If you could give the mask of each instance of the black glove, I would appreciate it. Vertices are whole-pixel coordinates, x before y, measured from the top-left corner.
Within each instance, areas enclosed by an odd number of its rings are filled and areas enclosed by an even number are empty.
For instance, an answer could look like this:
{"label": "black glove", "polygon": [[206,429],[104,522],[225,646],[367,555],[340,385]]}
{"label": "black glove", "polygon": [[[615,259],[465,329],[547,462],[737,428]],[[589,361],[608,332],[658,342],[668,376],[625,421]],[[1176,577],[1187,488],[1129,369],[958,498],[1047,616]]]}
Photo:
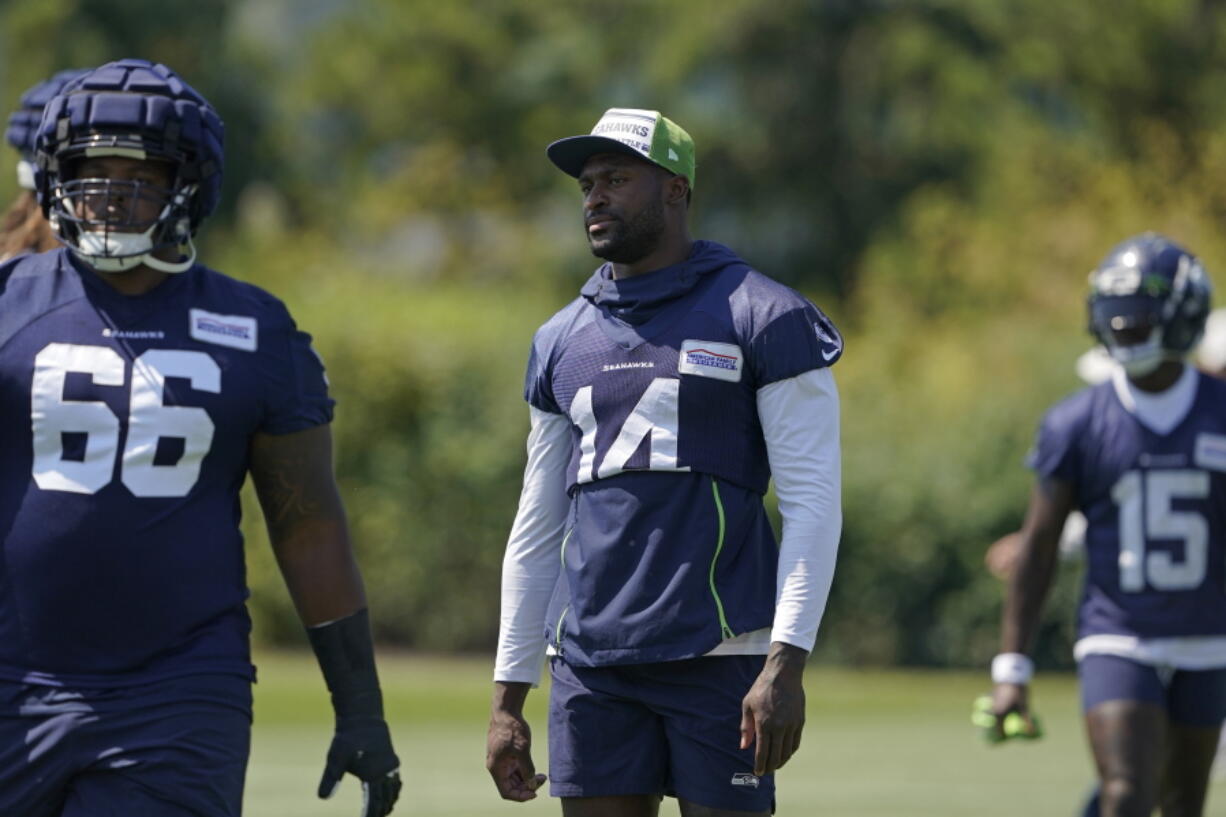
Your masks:
{"label": "black glove", "polygon": [[382,718],[367,719],[338,719],[335,734],[328,752],[325,767],[318,790],[319,797],[327,799],[335,792],[345,772],[353,774],[363,782],[363,809],[360,817],[381,817],[390,814],[400,792],[399,760],[393,750],[387,725]]}
{"label": "black glove", "polygon": [[331,694],[336,717],[336,726],[318,791],[319,797],[327,799],[335,792],[344,774],[348,772],[361,779],[363,788],[363,809],[360,817],[383,817],[391,812],[400,792],[399,761],[393,749],[388,727],[384,719],[381,693],[376,673],[367,610],[362,611],[334,622],[308,629],[308,634]]}

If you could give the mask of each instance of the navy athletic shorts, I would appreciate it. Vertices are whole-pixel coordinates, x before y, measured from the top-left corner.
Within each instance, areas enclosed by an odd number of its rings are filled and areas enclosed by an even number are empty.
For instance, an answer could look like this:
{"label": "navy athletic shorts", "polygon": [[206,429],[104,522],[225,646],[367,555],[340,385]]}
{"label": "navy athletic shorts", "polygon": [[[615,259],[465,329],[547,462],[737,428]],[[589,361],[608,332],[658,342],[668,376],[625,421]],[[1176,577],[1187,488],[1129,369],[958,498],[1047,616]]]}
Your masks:
{"label": "navy athletic shorts", "polygon": [[1154,703],[1164,708],[1172,722],[1189,726],[1216,727],[1226,720],[1226,669],[1202,670],[1187,670],[1152,666],[1114,655],[1091,654],[1082,658],[1079,664],[1083,712],[1087,712],[1099,704],[1113,700],[1134,700]]}
{"label": "navy athletic shorts", "polygon": [[192,676],[140,686],[106,690],[76,689],[0,680],[0,814],[27,817],[236,817],[241,813],[244,777],[249,752],[251,717],[251,681],[235,676]]}
{"label": "navy athletic shorts", "polygon": [[649,794],[674,796],[711,808],[757,812],[774,811],[774,775],[753,776],[753,746],[740,750],[741,702],[763,667],[765,655],[704,657],[659,663],[600,667],[574,667],[555,657],[551,661],[552,682],[549,727],[550,794],[559,797],[588,797]]}

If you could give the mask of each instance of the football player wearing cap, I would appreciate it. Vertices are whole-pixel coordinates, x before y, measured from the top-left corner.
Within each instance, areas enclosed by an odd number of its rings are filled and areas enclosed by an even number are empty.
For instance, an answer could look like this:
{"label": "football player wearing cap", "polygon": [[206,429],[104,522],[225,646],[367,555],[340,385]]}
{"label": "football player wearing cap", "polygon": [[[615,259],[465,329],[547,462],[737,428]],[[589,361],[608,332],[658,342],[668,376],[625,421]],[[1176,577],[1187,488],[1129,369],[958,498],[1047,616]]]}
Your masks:
{"label": "football player wearing cap", "polygon": [[[523,703],[548,651],[552,683],[549,726],[550,789],[571,817],[655,815],[663,794],[678,797],[682,815],[769,814],[774,804],[774,774],[799,747],[804,719],[803,667],[814,642],[831,584],[841,526],[838,397],[830,367],[842,354],[842,339],[828,318],[801,295],[765,276],[717,242],[691,239],[686,220],[695,177],[694,144],[684,130],[654,110],[610,109],[589,134],[551,143],[548,158],[579,182],[585,234],[593,254],[604,260],[572,302],[544,324],[534,337],[526,380],[531,426],[522,495],[504,559],[501,624],[486,765],[504,799],[530,800],[546,777],[535,771]],[[772,474],[784,521],[778,546],[762,502]]]}
{"label": "football player wearing cap", "polygon": [[44,105],[71,80],[86,72],[82,69],[73,69],[60,72],[28,89],[20,98],[19,107],[9,117],[4,139],[18,152],[17,181],[21,190],[8,209],[0,219],[0,261],[28,252],[43,252],[60,246],[38,204],[35,194],[34,141]]}
{"label": "football player wearing cap", "polygon": [[363,817],[389,814],[400,785],[376,675],[363,589],[332,473],[329,425],[333,412],[321,363],[280,300],[197,263],[191,237],[218,202],[222,173],[222,122],[210,104],[169,68],[142,60],[120,60],[80,76],[47,102],[37,135],[36,187],[41,206],[65,248],[0,264],[0,410],[5,418],[0,447],[0,814],[28,817],[233,817],[240,814],[251,723],[251,681],[239,491],[249,471],[265,514],[273,547],[332,694],[337,723],[319,793],[328,796],[347,771],[363,781]]}
{"label": "football player wearing cap", "polygon": [[1021,534],[1019,554],[1008,584],[1002,627],[1002,652],[992,661],[993,711],[1000,727],[1012,712],[1029,718],[1030,647],[1057,559],[1059,534],[1067,516],[1075,508],[1086,514],[1086,582],[1078,617],[1077,657],[1086,727],[1100,779],[1099,808],[1102,816],[1147,815],[1160,806],[1164,817],[1191,817],[1202,813],[1220,726],[1226,714],[1226,411],[1226,383],[1187,366],[1186,359],[1202,334],[1210,304],[1210,284],[1199,260],[1165,237],[1146,232],[1117,245],[1090,275],[1089,328],[1118,364],[1110,379],[1061,401],[1045,415],[1029,462],[1038,476]]}

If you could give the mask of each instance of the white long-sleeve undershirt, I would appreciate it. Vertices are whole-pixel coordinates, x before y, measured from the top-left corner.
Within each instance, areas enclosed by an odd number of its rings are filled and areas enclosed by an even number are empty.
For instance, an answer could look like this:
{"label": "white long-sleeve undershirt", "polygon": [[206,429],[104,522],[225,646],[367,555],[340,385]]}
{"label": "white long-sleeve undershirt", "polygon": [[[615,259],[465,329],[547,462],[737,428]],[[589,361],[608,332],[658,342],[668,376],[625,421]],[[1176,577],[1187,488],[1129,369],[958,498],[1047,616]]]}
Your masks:
{"label": "white long-sleeve undershirt", "polygon": [[527,443],[528,457],[518,509],[504,555],[502,575],[500,629],[495,667],[495,680],[538,684],[546,645],[543,635],[548,604],[561,567],[561,547],[564,525],[570,501],[566,491],[566,473],[572,446],[569,418],[530,407],[531,425]]}
{"label": "white long-sleeve undershirt", "polygon": [[838,392],[831,370],[826,367],[768,385],[757,391],[757,404],[782,521],[782,535],[778,556],[776,609],[772,628],[748,632],[720,644],[708,654],[766,654],[771,642],[778,641],[809,650],[813,648],[832,584],[842,523],[841,500],[841,460]]}
{"label": "white long-sleeve undershirt", "polygon": [[[757,394],[757,405],[783,523],[778,559],[776,611],[772,627],[739,635],[720,644],[708,654],[765,654],[773,640],[812,650],[831,587],[841,529],[841,462],[839,438],[839,399],[833,375],[827,367],[764,386]],[[559,573],[563,529],[570,502],[565,490],[565,474],[571,451],[570,419],[532,407],[527,462],[519,506],[503,561],[500,629],[494,680],[538,684],[546,646],[544,633],[546,609]]]}

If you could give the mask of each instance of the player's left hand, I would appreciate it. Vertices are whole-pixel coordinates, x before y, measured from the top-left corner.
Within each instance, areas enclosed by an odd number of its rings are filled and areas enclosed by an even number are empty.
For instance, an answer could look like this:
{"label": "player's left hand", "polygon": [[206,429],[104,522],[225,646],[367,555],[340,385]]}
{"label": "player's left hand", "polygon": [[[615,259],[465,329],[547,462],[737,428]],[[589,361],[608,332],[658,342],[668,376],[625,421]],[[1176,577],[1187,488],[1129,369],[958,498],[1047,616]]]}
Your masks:
{"label": "player's left hand", "polygon": [[754,745],[754,774],[760,777],[780,769],[799,748],[805,719],[805,697],[802,681],[802,671],[807,654],[804,650],[776,643],[764,667],[742,703],[741,749]]}
{"label": "player's left hand", "polygon": [[363,807],[359,817],[382,817],[391,813],[400,792],[399,760],[392,747],[389,731],[386,722],[380,718],[363,717],[339,720],[327,757],[318,792],[319,798],[328,799],[334,794],[346,772],[350,773],[362,780],[363,796]]}

